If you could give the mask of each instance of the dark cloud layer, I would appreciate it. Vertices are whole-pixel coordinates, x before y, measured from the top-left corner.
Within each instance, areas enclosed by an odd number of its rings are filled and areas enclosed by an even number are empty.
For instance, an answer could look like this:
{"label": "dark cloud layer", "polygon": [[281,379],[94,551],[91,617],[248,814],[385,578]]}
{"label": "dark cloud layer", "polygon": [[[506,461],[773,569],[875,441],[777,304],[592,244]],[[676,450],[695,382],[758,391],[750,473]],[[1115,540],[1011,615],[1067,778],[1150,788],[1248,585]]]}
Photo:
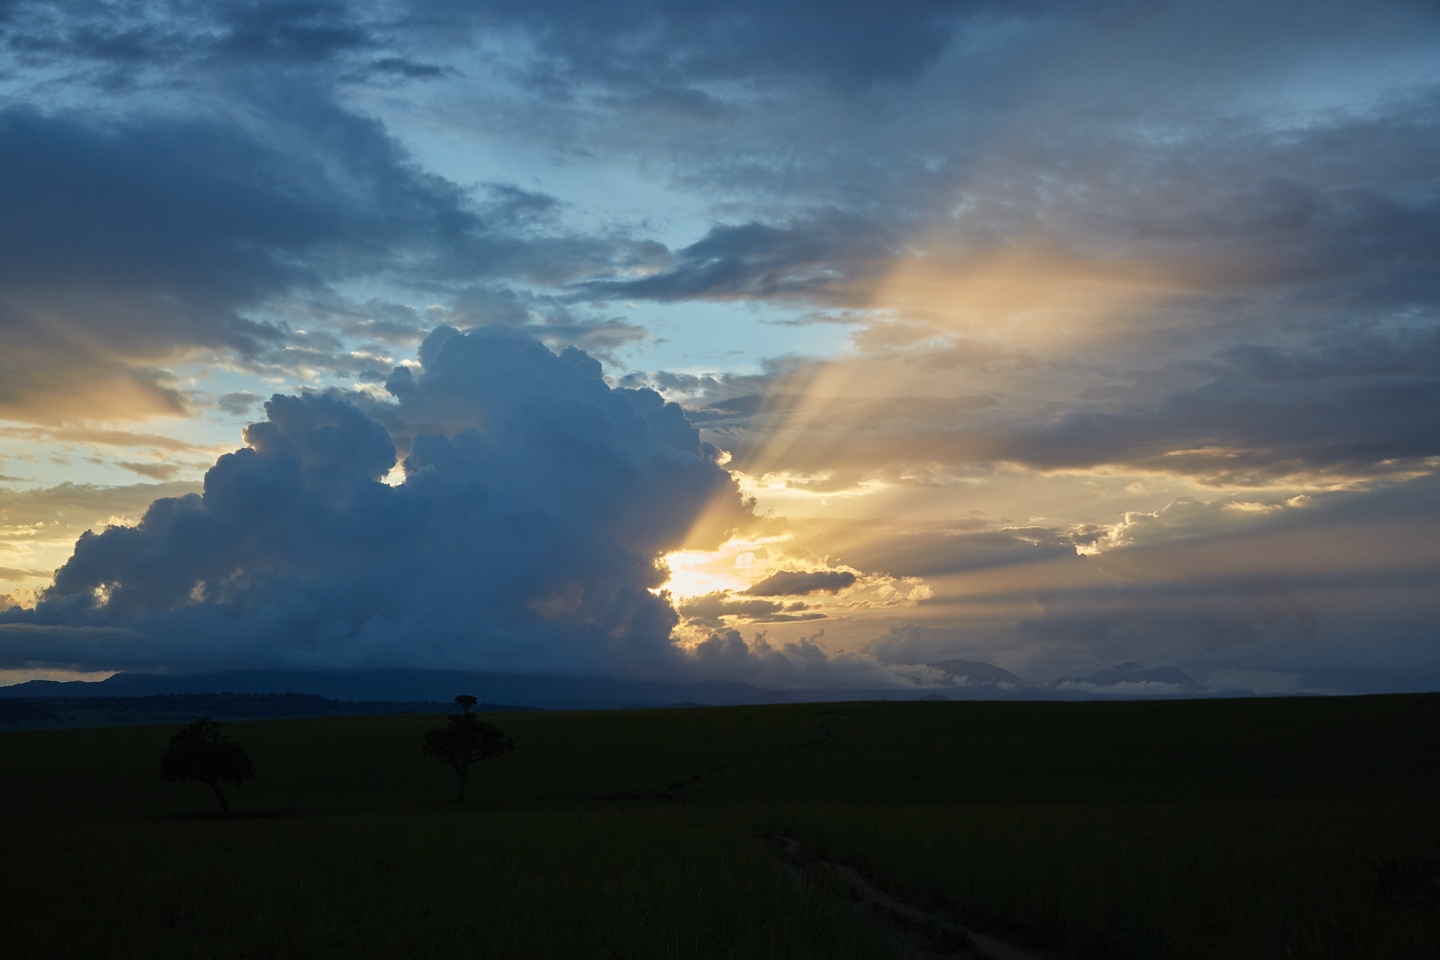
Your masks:
{"label": "dark cloud layer", "polygon": [[[0,0],[0,417],[16,442],[137,447],[112,426],[155,415],[248,415],[269,382],[388,386],[274,399],[247,446],[211,468],[204,496],[165,498],[136,526],[85,537],[35,613],[11,613],[10,658],[88,663],[410,663],[644,671],[675,657],[656,554],[681,543],[719,497],[721,522],[701,525],[710,538],[746,512],[713,451],[678,411],[645,390],[609,389],[592,357],[627,385],[652,384],[690,406],[734,466],[796,503],[926,505],[785,563],[826,567],[686,601],[680,613],[718,630],[728,621],[785,622],[822,616],[777,598],[849,590],[856,576],[836,567],[955,583],[988,576],[986,596],[1026,607],[961,636],[962,616],[914,649],[982,637],[1059,665],[1068,657],[1213,656],[1279,644],[1272,663],[1302,661],[1384,622],[1420,663],[1436,619],[1416,595],[1434,557],[1412,549],[1413,531],[1433,527],[1440,456],[1440,12],[1429,2],[991,3],[988,0],[188,0],[112,4]],[[999,512],[1014,519],[965,525],[971,510],[958,489],[992,493],[1007,477],[1125,488],[1131,479],[1184,491],[1128,514],[1115,493],[1103,516],[1035,518],[1064,497]],[[829,663],[816,638],[769,644],[716,633],[686,663],[791,680]],[[823,350],[823,357],[763,355],[770,347],[744,343],[746,373],[668,358],[680,373],[631,368],[687,331],[721,357],[725,322],[789,324],[772,352]],[[157,432],[121,469],[168,479],[182,468]],[[1341,543],[1365,568],[1293,569]],[[1294,494],[1344,489],[1343,507],[1290,507]],[[848,351],[804,324],[839,323],[853,330]],[[396,352],[424,340],[419,369],[393,369]],[[223,363],[235,378],[190,381],[197,365]],[[535,182],[494,182],[493,169],[533,171]],[[407,481],[396,488],[379,480],[406,457]],[[4,571],[32,575],[42,563],[7,559]]]}
{"label": "dark cloud layer", "polygon": [[13,48],[34,57],[63,53],[121,65],[168,56],[208,65],[238,61],[294,65],[362,64],[378,72],[430,79],[439,69],[401,54],[408,48],[450,44],[479,32],[509,29],[534,38],[537,57],[527,80],[538,89],[584,80],[640,89],[685,88],[684,77],[698,80],[761,76],[819,77],[842,88],[914,77],[947,48],[955,21],[996,11],[998,3],[911,0],[877,9],[865,3],[829,3],[812,0],[776,4],[745,2],[718,8],[701,3],[625,0],[598,5],[568,1],[455,3],[433,0],[388,3],[254,2],[239,0],[202,5],[160,1],[126,9],[17,0],[6,5]]}
{"label": "dark cloud layer", "polygon": [[[478,197],[419,169],[381,126],[314,97],[302,96],[283,105],[267,101],[262,123],[242,124],[207,116],[99,119],[92,115],[13,108],[0,112],[0,204],[6,209],[8,229],[0,240],[0,330],[13,345],[0,360],[0,412],[28,420],[84,416],[109,404],[109,417],[182,412],[186,403],[161,368],[198,351],[230,356],[250,365],[329,367],[353,376],[376,370],[373,362],[355,360],[334,334],[293,329],[284,312],[288,301],[334,301],[333,285],[359,277],[399,276],[402,282],[452,291],[457,317],[475,322],[505,321],[486,309],[475,317],[462,290],[490,277],[558,284],[591,271],[655,255],[655,250],[623,240],[546,233],[542,214],[553,198],[501,185]],[[636,336],[634,330],[561,317],[550,332],[560,341],[611,344]],[[529,305],[516,302],[509,310],[528,323]],[[351,333],[382,335],[360,324]]]}
{"label": "dark cloud layer", "polygon": [[[856,478],[908,466],[956,470],[975,464],[1005,462],[1045,471],[1112,467],[1181,477],[1212,487],[1261,487],[1287,483],[1321,486],[1428,472],[1440,450],[1440,356],[1435,329],[1329,334],[1284,346],[1241,342],[1225,348],[1211,359],[1130,373],[1130,382],[1065,401],[1059,414],[1025,409],[1013,411],[989,398],[896,397],[883,401],[857,398],[829,401],[822,412],[792,413],[801,400],[778,393],[711,401],[694,416],[722,438],[740,465],[763,461],[776,431],[792,430],[785,467],[795,472]],[[1159,392],[1135,384],[1144,381],[1166,384]]]}
{"label": "dark cloud layer", "polygon": [[[683,545],[700,510],[721,503],[733,524],[748,515],[732,482],[678,408],[649,391],[613,390],[603,382],[598,362],[572,348],[557,356],[529,338],[497,332],[463,334],[442,327],[421,346],[422,369],[397,369],[388,416],[410,447],[402,485],[380,482],[396,463],[396,448],[386,427],[340,395],[275,396],[266,405],[268,419],[246,429],[247,447],[222,457],[206,476],[204,494],[155,501],[138,525],[86,533],[34,612],[12,611],[5,619],[28,629],[0,627],[4,659],[116,667],[167,664],[304,664],[435,665],[642,673],[663,670],[676,656],[669,637],[676,613],[651,591],[665,579],[657,556]],[[104,627],[144,638],[121,645],[79,631]]]}
{"label": "dark cloud layer", "polygon": [[283,294],[319,288],[339,276],[379,267],[408,250],[458,238],[478,225],[451,186],[408,167],[395,144],[374,123],[323,109],[325,123],[304,137],[296,127],[261,132],[209,119],[134,119],[114,122],[14,108],[0,113],[0,200],[7,212],[7,228],[0,242],[0,331],[15,345],[0,362],[0,403],[9,414],[44,419],[83,413],[66,396],[86,396],[116,380],[133,382],[126,414],[178,410],[183,401],[150,371],[150,365],[174,360],[188,351],[210,348],[252,358],[283,340],[286,331],[247,312]]}
{"label": "dark cloud layer", "polygon": [[818,75],[845,86],[915,76],[948,46],[953,22],[962,13],[985,9],[992,5],[941,0],[911,0],[878,8],[862,2],[830,3],[814,0],[777,4],[744,1],[721,9],[702,3],[627,2],[597,6],[558,0],[546,3],[493,3],[479,17],[512,18],[529,26],[542,37],[542,47],[579,75],[649,85],[668,77],[751,77],[768,75]]}
{"label": "dark cloud layer", "polygon": [[1054,676],[1073,666],[1092,669],[1141,651],[1152,661],[1179,661],[1203,671],[1222,665],[1281,671],[1324,661],[1333,666],[1328,689],[1355,689],[1332,679],[1343,668],[1388,674],[1391,689],[1416,689],[1405,677],[1414,671],[1434,677],[1436,626],[1440,621],[1440,601],[1432,588],[1440,574],[1440,521],[1434,509],[1440,482],[1431,474],[1371,491],[1342,492],[1267,511],[1239,523],[1235,501],[1178,500],[1154,514],[1130,515],[1114,548],[1069,562],[1075,575],[1039,586],[1032,596],[1042,615],[1021,617],[1009,628],[1039,671]]}
{"label": "dark cloud layer", "polygon": [[881,224],[836,210],[818,212],[804,221],[772,226],[756,222],[712,228],[706,236],[676,253],[672,270],[630,281],[598,280],[581,283],[582,296],[670,301],[700,299],[798,300],[823,304],[850,304],[864,300],[865,290],[888,265],[897,243]]}
{"label": "dark cloud layer", "polygon": [[[1418,462],[1440,453],[1440,370],[1428,341],[1403,361],[1384,366],[1380,357],[1359,357],[1333,366],[1309,351],[1284,351],[1273,348],[1236,348],[1228,354],[1241,362],[1221,368],[1209,381],[1194,390],[1178,391],[1153,408],[1115,413],[1070,413],[1038,431],[1017,431],[990,454],[1048,469],[1116,464],[1191,476],[1214,485],[1266,485],[1290,475],[1316,479],[1376,476],[1394,470],[1414,469]],[[1355,353],[1374,344],[1363,339],[1355,344]],[[1398,361],[1402,351],[1394,348],[1391,356]]]}
{"label": "dark cloud layer", "polygon": [[680,615],[695,624],[713,629],[723,626],[726,618],[737,618],[746,623],[782,623],[812,621],[826,618],[826,614],[807,610],[804,602],[783,603],[774,600],[737,598],[724,590],[688,599],[676,605],[676,610]]}
{"label": "dark cloud layer", "polygon": [[779,571],[754,584],[743,592],[749,596],[766,597],[799,596],[815,593],[835,593],[853,585],[858,580],[854,572],[839,570],[818,570],[814,571]]}

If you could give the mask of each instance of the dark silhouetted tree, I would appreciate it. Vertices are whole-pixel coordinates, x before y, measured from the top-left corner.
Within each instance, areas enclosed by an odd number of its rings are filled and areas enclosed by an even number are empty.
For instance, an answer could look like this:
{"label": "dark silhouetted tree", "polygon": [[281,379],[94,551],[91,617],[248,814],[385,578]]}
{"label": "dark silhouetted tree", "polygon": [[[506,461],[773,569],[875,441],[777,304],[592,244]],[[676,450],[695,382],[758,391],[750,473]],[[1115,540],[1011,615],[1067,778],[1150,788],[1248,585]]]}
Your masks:
{"label": "dark silhouetted tree", "polygon": [[479,720],[478,716],[468,711],[477,702],[474,697],[462,695],[456,697],[456,702],[462,707],[463,713],[449,716],[446,726],[427,729],[423,735],[423,751],[439,758],[451,766],[458,778],[458,800],[463,803],[465,797],[465,785],[469,770],[474,763],[510,752],[515,746],[497,727]]}
{"label": "dark silhouetted tree", "polygon": [[170,745],[161,756],[161,779],[168,782],[196,781],[208,784],[212,788],[223,813],[228,816],[230,812],[227,800],[220,788],[221,782],[237,786],[255,776],[254,764],[241,744],[229,742],[221,731],[221,724],[207,717],[202,717],[172,737]]}

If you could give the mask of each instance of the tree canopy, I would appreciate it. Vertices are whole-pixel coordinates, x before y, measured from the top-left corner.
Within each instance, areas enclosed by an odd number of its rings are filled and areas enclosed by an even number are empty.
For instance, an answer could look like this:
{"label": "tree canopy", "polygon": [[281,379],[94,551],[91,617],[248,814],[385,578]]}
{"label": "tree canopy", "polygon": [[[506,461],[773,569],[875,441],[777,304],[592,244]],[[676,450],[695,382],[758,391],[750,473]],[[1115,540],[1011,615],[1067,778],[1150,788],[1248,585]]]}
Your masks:
{"label": "tree canopy", "polygon": [[230,812],[228,802],[220,787],[221,782],[237,786],[255,776],[255,767],[244,747],[228,740],[221,730],[222,724],[207,717],[202,717],[175,734],[161,757],[161,779],[168,782],[198,781],[210,785],[223,813],[228,816]]}
{"label": "tree canopy", "polygon": [[514,749],[514,745],[499,728],[482,721],[468,709],[476,703],[475,697],[461,695],[455,699],[465,712],[449,716],[446,726],[427,729],[423,735],[423,751],[437,757],[452,767],[457,777],[459,802],[465,800],[465,785],[469,770],[474,763],[510,752]]}

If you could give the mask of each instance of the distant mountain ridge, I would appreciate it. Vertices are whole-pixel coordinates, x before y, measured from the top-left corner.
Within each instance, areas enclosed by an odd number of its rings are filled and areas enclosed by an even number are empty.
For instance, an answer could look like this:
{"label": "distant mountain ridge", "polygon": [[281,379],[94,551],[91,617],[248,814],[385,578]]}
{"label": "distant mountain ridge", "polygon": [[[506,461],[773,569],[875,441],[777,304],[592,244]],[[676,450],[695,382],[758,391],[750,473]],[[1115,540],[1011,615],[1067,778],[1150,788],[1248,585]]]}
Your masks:
{"label": "distant mountain ridge", "polygon": [[299,694],[355,703],[449,703],[462,692],[487,702],[545,709],[607,709],[685,705],[718,706],[869,700],[909,700],[941,693],[949,699],[1065,699],[1205,695],[1206,689],[1175,666],[1145,666],[1132,661],[1108,667],[1082,677],[1068,677],[1049,682],[1032,681],[997,666],[978,661],[951,658],[928,665],[944,672],[953,682],[945,685],[879,688],[871,687],[769,689],[738,681],[673,682],[491,672],[406,669],[376,670],[233,670],[194,675],[118,674],[99,682],[35,680],[0,688],[0,698],[45,698],[138,697],[209,694]]}
{"label": "distant mountain ridge", "polygon": [[969,684],[1007,686],[1019,689],[1036,686],[1033,682],[1022,678],[1007,670],[987,663],[962,659],[951,659],[927,664]]}
{"label": "distant mountain ridge", "polygon": [[1083,677],[1067,677],[1054,682],[1057,687],[1064,688],[1068,685],[1079,686],[1090,686],[1101,689],[1122,687],[1128,685],[1137,687],[1152,686],[1173,687],[1180,691],[1197,692],[1203,689],[1195,680],[1176,667],[1167,665],[1157,666],[1145,666],[1136,661],[1127,661],[1100,670]]}
{"label": "distant mountain ridge", "polygon": [[[35,697],[8,696],[0,699],[0,724],[67,726],[162,724],[189,722],[203,716],[222,721],[352,715],[390,715],[404,713],[453,713],[459,709],[454,702],[361,702],[333,700],[310,694],[189,693],[134,696],[89,695],[74,697],[45,696]],[[534,707],[479,703],[469,708],[476,713],[526,711]]]}
{"label": "distant mountain ridge", "polygon": [[791,698],[781,692],[733,681],[704,681],[685,683],[463,671],[396,669],[348,671],[338,670],[236,670],[194,675],[118,674],[99,682],[37,680],[0,688],[0,696],[34,698],[130,697],[175,694],[309,694],[335,700],[366,702],[448,702],[462,692],[484,701],[556,709],[610,709],[631,706],[662,706],[685,702],[717,706],[789,702]]}

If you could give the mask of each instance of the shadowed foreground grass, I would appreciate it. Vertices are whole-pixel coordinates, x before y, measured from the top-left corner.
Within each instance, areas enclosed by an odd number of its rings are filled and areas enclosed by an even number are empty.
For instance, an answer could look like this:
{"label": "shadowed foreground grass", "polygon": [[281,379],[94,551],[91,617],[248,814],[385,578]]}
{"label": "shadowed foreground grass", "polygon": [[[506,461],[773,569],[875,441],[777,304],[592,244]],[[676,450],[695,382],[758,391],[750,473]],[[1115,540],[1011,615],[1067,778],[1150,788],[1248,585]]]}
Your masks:
{"label": "shadowed foreground grass", "polygon": [[156,764],[173,727],[0,733],[0,812],[6,825],[0,885],[0,953],[18,957],[794,957],[881,957],[893,954],[869,919],[822,883],[798,890],[763,837],[785,833],[815,853],[857,865],[892,891],[1001,931],[1038,937],[1078,960],[1089,958],[1440,957],[1440,890],[1427,879],[1440,858],[1440,696],[1153,703],[889,703],[489,716],[516,742],[516,752],[472,772],[472,803],[456,805],[449,771],[419,752],[420,734],[436,717],[358,717],[228,724],[227,732],[250,749],[260,776],[231,798],[238,817],[220,820],[205,787],[161,784]]}
{"label": "shadowed foreground grass", "polygon": [[1433,804],[1300,804],[1134,805],[1074,805],[809,809],[775,817],[774,826],[818,854],[858,866],[892,893],[959,916],[1000,934],[1015,932],[1075,957],[1120,960],[1155,958],[1388,958],[1440,956],[1440,899],[1429,893],[1422,903],[1389,902],[1377,896],[1377,864],[1440,860],[1440,808]]}
{"label": "shadowed foreground grass", "polygon": [[805,898],[792,886],[762,845],[725,824],[701,822],[686,810],[631,809],[504,812],[491,817],[448,811],[417,815],[162,822],[51,824],[10,844],[1,925],[10,956],[34,957],[268,958],[597,957],[629,958],[884,957],[873,936],[837,904]]}

